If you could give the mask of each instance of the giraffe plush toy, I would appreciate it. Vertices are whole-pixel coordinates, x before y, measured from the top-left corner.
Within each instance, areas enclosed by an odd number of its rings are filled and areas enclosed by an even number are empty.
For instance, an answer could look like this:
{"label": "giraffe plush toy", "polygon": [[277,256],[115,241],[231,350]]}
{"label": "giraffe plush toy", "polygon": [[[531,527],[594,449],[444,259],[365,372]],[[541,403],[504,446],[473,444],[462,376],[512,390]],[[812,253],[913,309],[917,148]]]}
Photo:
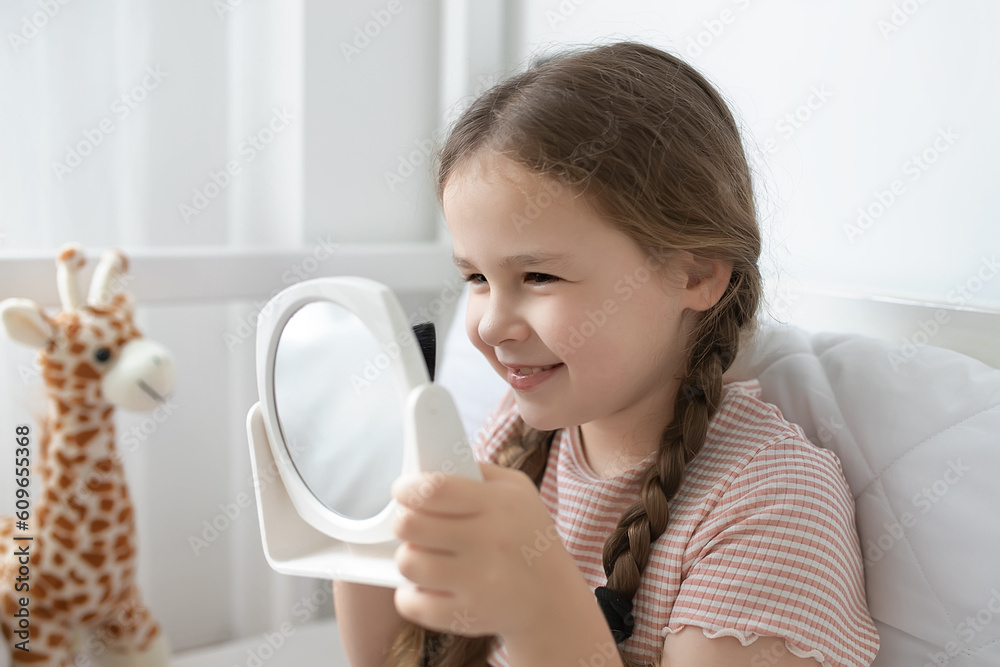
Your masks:
{"label": "giraffe plush toy", "polygon": [[[33,301],[11,298],[0,303],[0,325],[9,338],[36,348],[48,401],[48,412],[40,429],[32,430],[30,496],[32,500],[28,530],[15,530],[12,516],[0,519],[0,626],[10,647],[12,664],[63,667],[94,662],[77,662],[77,649],[86,649],[100,664],[166,667],[169,653],[162,631],[141,599],[136,579],[135,517],[115,439],[113,416],[115,406],[144,412],[161,404],[172,389],[173,369],[167,349],[143,338],[134,323],[131,300],[119,290],[128,265],[123,253],[109,250],[96,268],[88,296],[85,300],[79,274],[86,260],[77,245],[62,247],[56,263],[62,311],[51,317]],[[29,545],[28,590],[15,585],[20,566],[14,545]],[[25,637],[15,614],[28,601],[28,652],[16,647]],[[32,541],[15,541],[14,536],[32,536]]]}

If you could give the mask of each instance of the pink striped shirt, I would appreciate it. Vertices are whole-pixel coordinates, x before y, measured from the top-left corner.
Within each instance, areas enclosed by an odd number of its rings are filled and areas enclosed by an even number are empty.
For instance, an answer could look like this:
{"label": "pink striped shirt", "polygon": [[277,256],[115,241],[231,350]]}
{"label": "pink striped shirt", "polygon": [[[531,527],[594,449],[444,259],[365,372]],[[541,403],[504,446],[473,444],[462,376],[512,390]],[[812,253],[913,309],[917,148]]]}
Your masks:
{"label": "pink striped shirt", "polygon": [[[782,637],[789,651],[801,657],[812,657],[825,667],[869,666],[878,651],[879,639],[866,606],[861,555],[854,520],[854,502],[835,453],[811,445],[799,427],[785,421],[776,407],[761,401],[758,381],[727,383],[721,407],[711,421],[703,449],[688,466],[682,486],[670,503],[670,521],[665,533],[654,543],[634,601],[635,632],[621,647],[631,659],[658,663],[666,635],[687,626],[700,627],[708,637],[733,636],[747,646],[759,636]],[[604,542],[625,509],[638,498],[642,473],[652,456],[631,470],[609,479],[598,478],[583,456],[579,427],[560,431],[553,442],[540,494],[555,522],[558,534],[592,589],[606,583],[601,556]],[[482,429],[475,444],[477,458],[495,463],[498,450],[523,426],[510,392]],[[502,641],[497,642],[488,664],[508,666]]]}

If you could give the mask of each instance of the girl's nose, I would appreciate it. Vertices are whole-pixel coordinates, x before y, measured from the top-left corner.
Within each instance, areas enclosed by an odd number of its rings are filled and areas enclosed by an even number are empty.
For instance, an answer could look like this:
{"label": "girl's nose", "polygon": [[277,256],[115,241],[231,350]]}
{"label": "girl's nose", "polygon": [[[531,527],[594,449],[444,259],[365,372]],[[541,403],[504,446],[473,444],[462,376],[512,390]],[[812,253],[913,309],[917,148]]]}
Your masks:
{"label": "girl's nose", "polygon": [[527,337],[529,330],[527,323],[519,314],[514,304],[492,292],[487,298],[487,303],[478,324],[478,334],[483,342],[494,347],[508,341],[518,341],[523,340]]}

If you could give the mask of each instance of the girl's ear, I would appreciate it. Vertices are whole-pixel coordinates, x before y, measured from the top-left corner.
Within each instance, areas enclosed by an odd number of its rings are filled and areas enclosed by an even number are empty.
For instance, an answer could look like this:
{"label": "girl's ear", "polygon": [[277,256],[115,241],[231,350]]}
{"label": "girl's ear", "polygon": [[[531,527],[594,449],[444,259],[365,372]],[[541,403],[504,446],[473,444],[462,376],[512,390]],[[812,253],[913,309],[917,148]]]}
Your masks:
{"label": "girl's ear", "polygon": [[706,311],[717,303],[723,295],[729,283],[733,269],[733,263],[729,261],[718,260],[695,256],[687,251],[681,251],[679,256],[686,275],[687,282],[685,289],[685,307],[695,311]]}
{"label": "girl's ear", "polygon": [[16,298],[11,298],[0,302],[0,323],[5,334],[14,341],[36,348],[45,347],[54,337],[55,328],[52,322],[45,314],[41,307],[31,300]]}

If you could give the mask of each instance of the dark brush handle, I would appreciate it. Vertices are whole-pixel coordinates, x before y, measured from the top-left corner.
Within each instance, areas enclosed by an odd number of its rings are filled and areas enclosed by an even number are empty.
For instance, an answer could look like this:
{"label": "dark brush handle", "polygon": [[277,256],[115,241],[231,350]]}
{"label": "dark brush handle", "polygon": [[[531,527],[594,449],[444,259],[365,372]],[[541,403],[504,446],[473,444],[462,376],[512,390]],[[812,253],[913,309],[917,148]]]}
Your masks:
{"label": "dark brush handle", "polygon": [[436,334],[435,325],[431,322],[417,323],[412,328],[424,358],[431,381],[433,381],[435,376],[436,358]]}

